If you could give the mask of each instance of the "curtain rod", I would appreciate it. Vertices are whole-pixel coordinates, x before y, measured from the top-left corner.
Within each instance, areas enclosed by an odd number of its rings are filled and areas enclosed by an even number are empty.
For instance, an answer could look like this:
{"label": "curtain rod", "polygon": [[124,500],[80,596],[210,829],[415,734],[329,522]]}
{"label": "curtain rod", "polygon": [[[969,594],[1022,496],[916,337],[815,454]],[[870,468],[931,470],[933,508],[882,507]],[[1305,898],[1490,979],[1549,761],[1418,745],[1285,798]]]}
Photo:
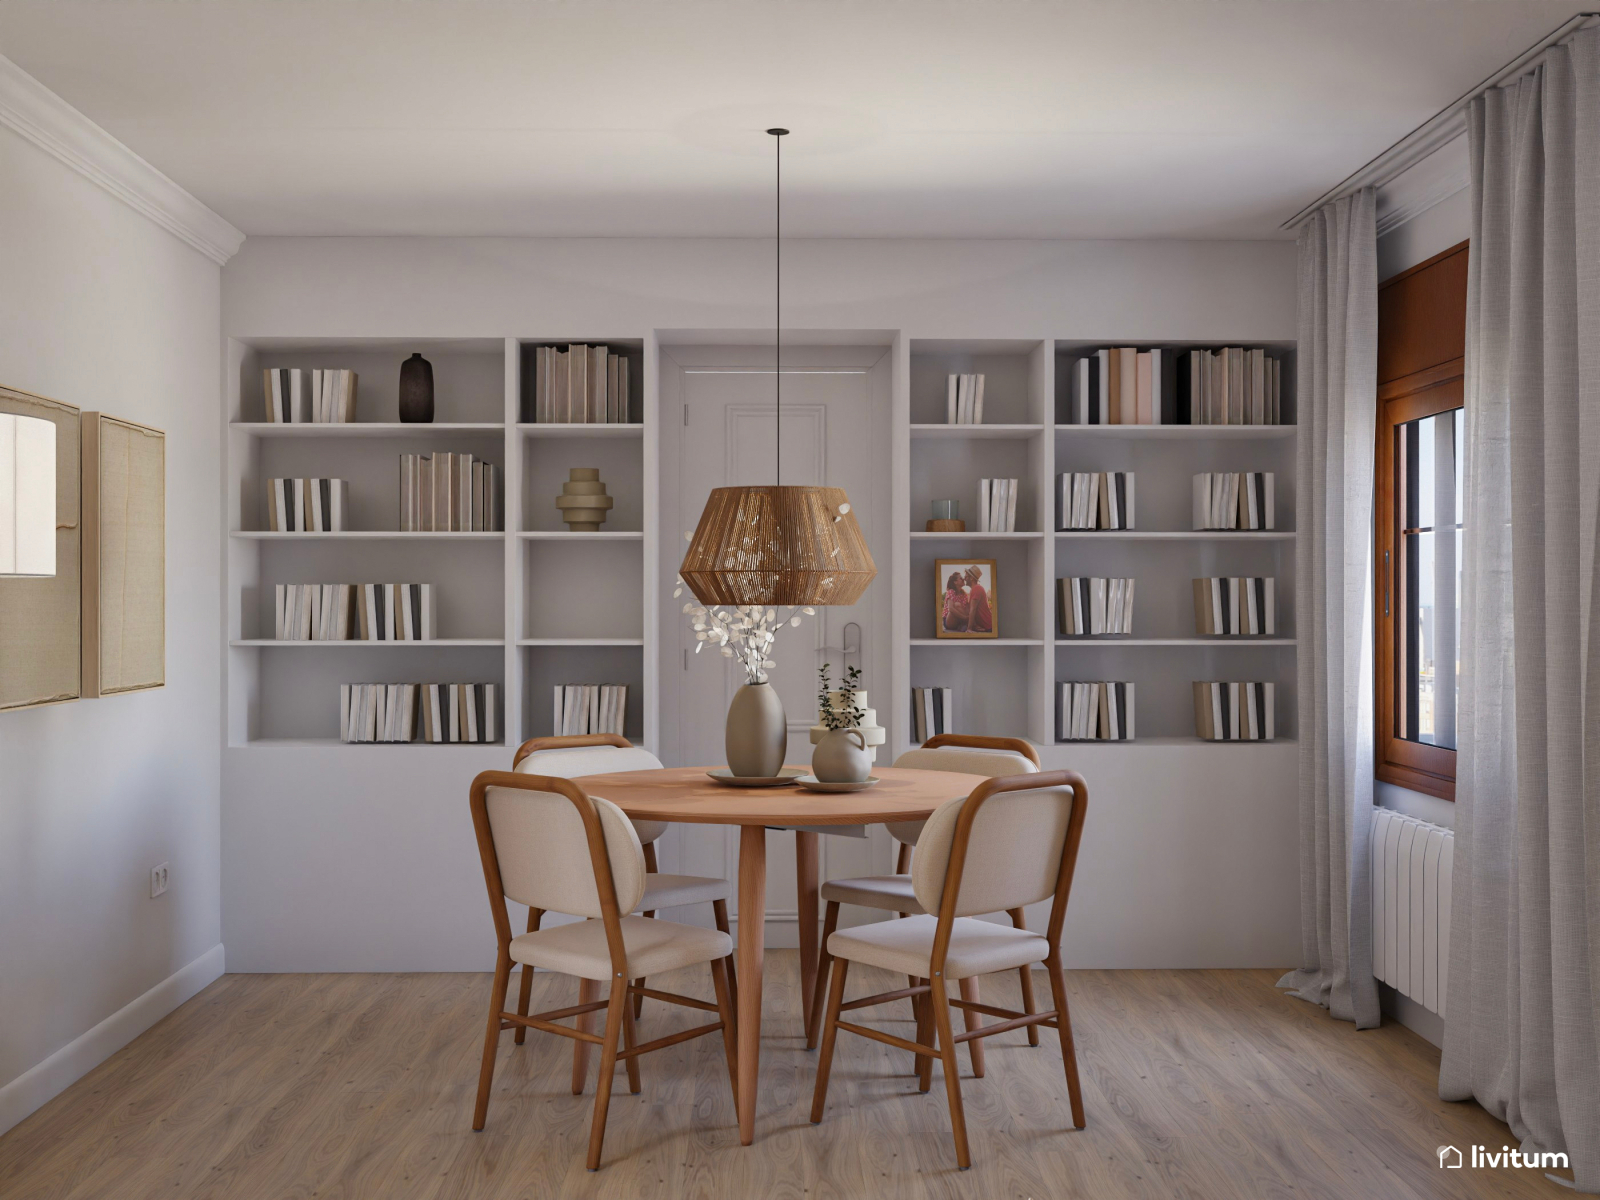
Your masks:
{"label": "curtain rod", "polygon": [[1465,132],[1465,112],[1471,101],[1480,94],[1526,72],[1545,51],[1572,33],[1595,22],[1600,12],[1581,12],[1571,17],[1492,74],[1283,222],[1280,229],[1295,229],[1319,208],[1333,200],[1367,186],[1382,186]]}

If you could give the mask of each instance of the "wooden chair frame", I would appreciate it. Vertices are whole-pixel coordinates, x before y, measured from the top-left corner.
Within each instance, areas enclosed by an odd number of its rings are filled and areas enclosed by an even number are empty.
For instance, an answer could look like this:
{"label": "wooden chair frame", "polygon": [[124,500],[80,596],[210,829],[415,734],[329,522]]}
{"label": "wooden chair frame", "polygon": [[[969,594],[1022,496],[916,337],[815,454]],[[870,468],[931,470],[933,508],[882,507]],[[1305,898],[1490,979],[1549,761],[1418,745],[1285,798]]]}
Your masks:
{"label": "wooden chair frame", "polygon": [[519,746],[513,757],[513,769],[533,753],[546,750],[606,746],[618,748],[633,748],[633,743],[621,735],[606,733],[596,734],[545,736],[528,739]]}
{"label": "wooden chair frame", "polygon": [[[526,740],[518,748],[513,757],[513,769],[532,754],[547,750],[571,749],[602,746],[618,748],[633,748],[633,743],[621,735],[609,733],[543,736]],[[572,1094],[582,1094],[587,1073],[588,1053],[586,1044],[574,1045]],[[524,965],[519,986],[519,1015],[526,1016],[530,1002],[533,970]],[[712,900],[715,928],[732,936],[726,900]],[[651,842],[643,846],[646,874],[659,874],[655,844]],[[646,979],[641,977],[633,981],[640,990],[633,998],[633,1015],[636,1020],[642,1015]],[[593,981],[583,981],[580,987],[580,1000],[592,1000],[597,991]],[[729,984],[733,1002],[737,1007],[737,976],[730,960],[729,967]],[[541,915],[530,909],[527,932],[535,932]],[[519,1026],[514,1039],[517,1045],[524,1044],[526,1029]],[[588,1030],[588,1017],[578,1020],[579,1028]],[[653,909],[642,913],[644,917],[653,919],[656,914]]]}
{"label": "wooden chair frame", "polygon": [[[837,927],[839,903],[830,901],[825,909],[824,928],[820,941],[811,1015],[806,1031],[807,1050],[817,1049],[825,1002],[830,956],[827,950],[827,940]],[[948,747],[1010,751],[1026,757],[1037,768],[1042,765],[1037,750],[1030,742],[1020,738],[949,733],[936,735],[922,744],[922,750]],[[1026,1015],[1036,1011],[1031,967],[1019,968],[1020,990]],[[968,1047],[975,1078],[985,1077],[986,1065],[981,1042],[974,1039]],[[895,873],[903,875],[910,873],[913,846],[902,842],[898,846]],[[960,980],[961,998],[970,1005],[980,1001],[978,977]],[[1025,913],[1019,908],[1007,912],[1015,929],[1025,929]],[[978,1028],[978,1013],[969,1009],[965,1014],[965,1023],[969,1031]],[[1030,1025],[1027,1029],[1028,1045],[1039,1046],[1038,1028]],[[913,987],[923,981],[911,980]],[[914,1011],[919,1002],[912,1000]]]}
{"label": "wooden chair frame", "polygon": [[[539,1030],[601,1047],[601,1060],[587,1159],[589,1171],[599,1167],[607,1114],[617,1059],[625,1060],[631,1092],[637,1094],[641,1088],[637,1060],[642,1054],[721,1031],[731,1083],[737,1104],[737,1032],[724,958],[709,962],[717,1004],[627,983],[627,961],[609,856],[595,803],[580,786],[568,779],[519,773],[490,771],[478,774],[471,785],[470,804],[497,936],[497,957],[473,1125],[475,1132],[484,1129],[500,1033],[509,1028]],[[487,809],[487,792],[491,787],[560,794],[573,803],[582,820],[597,888],[612,970],[609,998],[583,1000],[577,1005],[530,1015],[505,1010],[512,961],[509,952],[512,928]],[[719,1020],[636,1045],[630,995],[646,995],[665,1002],[717,1013]],[[607,1013],[602,1035],[555,1023],[566,1016],[580,1019],[603,1008]],[[544,910],[533,909],[529,925],[536,930]],[[524,974],[523,996],[527,998],[530,975]]]}
{"label": "wooden chair frame", "polygon": [[[959,1167],[971,1166],[955,1051],[956,1045],[1015,1029],[1044,1025],[1058,1030],[1074,1128],[1086,1127],[1059,946],[1088,802],[1087,783],[1076,771],[1055,771],[990,779],[976,787],[963,803],[955,829],[930,960],[931,980],[911,987],[844,1002],[843,995],[849,959],[834,961],[811,1117],[814,1125],[822,1120],[837,1033],[840,1029],[911,1052],[917,1059],[920,1091],[930,1089],[932,1058],[941,1059]],[[984,802],[999,793],[1071,787],[1073,806],[1064,843],[1046,936],[1049,947],[1046,962],[1055,1008],[1045,1013],[1018,1012],[962,999],[950,1000],[943,975],[973,823]],[[840,1013],[910,997],[917,1007],[917,1041],[909,1041],[872,1028],[840,1020]],[[952,1035],[951,1008],[1003,1018],[1000,1022]],[[930,1025],[938,1040],[926,1044]]]}

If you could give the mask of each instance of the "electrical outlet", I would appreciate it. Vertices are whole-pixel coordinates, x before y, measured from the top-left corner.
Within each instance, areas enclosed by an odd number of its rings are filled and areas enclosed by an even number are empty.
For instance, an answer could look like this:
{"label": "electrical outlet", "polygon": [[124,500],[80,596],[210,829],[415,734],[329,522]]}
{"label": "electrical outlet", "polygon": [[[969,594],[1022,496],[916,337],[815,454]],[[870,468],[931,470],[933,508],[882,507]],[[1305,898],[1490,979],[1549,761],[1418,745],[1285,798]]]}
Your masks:
{"label": "electrical outlet", "polygon": [[151,869],[150,882],[150,895],[152,899],[165,893],[168,887],[169,877],[169,864],[164,862]]}

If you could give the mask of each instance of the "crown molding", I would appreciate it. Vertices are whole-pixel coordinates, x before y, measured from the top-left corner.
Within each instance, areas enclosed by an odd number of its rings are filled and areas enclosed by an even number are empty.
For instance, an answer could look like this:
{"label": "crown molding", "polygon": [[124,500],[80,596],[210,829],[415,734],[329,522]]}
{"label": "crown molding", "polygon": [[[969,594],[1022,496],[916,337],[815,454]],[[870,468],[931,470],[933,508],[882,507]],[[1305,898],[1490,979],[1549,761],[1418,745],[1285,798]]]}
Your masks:
{"label": "crown molding", "polygon": [[[1547,49],[1580,29],[1594,23],[1598,14],[1584,11],[1571,17],[1506,64],[1281,224],[1283,229],[1295,229],[1325,204],[1371,185],[1381,189],[1461,138],[1465,158],[1466,112],[1472,101],[1486,90],[1502,85],[1535,67]],[[1460,189],[1453,188],[1416,209],[1412,216]],[[1402,223],[1407,217],[1390,222],[1388,229]],[[1378,233],[1386,232],[1380,220]],[[1434,186],[1445,186],[1436,179]]]}
{"label": "crown molding", "polygon": [[1469,181],[1469,150],[1464,130],[1454,138],[1377,188],[1376,200],[1376,232],[1380,237],[1468,187]]}
{"label": "crown molding", "polygon": [[0,55],[0,122],[219,264],[225,264],[241,247],[246,235],[8,59]]}

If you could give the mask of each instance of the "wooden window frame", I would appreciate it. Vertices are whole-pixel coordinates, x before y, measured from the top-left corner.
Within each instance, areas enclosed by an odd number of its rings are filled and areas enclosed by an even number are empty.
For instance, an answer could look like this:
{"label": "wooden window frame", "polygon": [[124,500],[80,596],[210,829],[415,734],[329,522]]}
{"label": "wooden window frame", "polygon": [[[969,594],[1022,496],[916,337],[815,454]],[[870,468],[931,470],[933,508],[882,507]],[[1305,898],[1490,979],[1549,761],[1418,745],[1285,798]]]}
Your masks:
{"label": "wooden window frame", "polygon": [[[1397,718],[1405,666],[1404,651],[1399,639],[1404,635],[1404,574],[1400,565],[1402,504],[1398,490],[1397,459],[1400,425],[1464,407],[1464,359],[1458,356],[1377,385],[1374,610],[1376,619],[1375,658],[1376,779],[1453,801],[1455,797],[1456,750],[1412,741],[1397,736]],[[1385,282],[1386,287],[1467,248],[1458,245]]]}

